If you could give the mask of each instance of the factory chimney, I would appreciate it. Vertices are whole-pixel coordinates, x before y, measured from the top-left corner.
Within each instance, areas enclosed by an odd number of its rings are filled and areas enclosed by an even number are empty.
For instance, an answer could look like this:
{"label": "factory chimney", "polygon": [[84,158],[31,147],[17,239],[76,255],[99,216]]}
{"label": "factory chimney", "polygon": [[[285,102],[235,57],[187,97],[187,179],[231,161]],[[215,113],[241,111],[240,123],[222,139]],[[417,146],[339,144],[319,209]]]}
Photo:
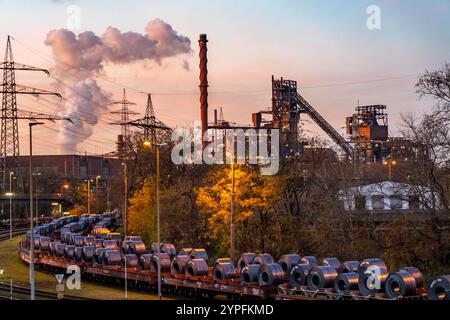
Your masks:
{"label": "factory chimney", "polygon": [[[202,138],[208,127],[208,85],[207,72],[208,74],[207,65],[207,34],[201,34],[199,40],[199,44],[200,50],[199,54],[200,62],[200,86],[199,84],[200,92],[201,118],[202,134]],[[204,143],[202,141],[202,148],[204,147]]]}

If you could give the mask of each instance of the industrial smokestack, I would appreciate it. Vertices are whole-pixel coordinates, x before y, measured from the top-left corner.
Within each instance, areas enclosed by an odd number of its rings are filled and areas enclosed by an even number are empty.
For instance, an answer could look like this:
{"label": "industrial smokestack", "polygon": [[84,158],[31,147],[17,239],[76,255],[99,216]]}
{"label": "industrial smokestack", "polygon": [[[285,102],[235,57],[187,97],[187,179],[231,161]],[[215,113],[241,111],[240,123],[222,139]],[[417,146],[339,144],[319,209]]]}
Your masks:
{"label": "industrial smokestack", "polygon": [[[199,51],[200,65],[199,64],[200,69],[200,98],[201,112],[202,138],[208,127],[208,81],[207,76],[208,72],[207,67],[207,34],[201,34],[199,40],[200,53]],[[203,140],[201,145],[204,146]]]}

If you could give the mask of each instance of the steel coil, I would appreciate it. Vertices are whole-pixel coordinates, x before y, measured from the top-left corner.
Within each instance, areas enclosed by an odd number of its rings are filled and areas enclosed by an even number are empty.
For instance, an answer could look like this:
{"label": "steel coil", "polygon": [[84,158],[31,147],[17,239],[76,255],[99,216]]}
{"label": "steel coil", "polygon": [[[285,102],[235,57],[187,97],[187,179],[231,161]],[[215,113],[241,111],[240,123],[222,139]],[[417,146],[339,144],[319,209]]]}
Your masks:
{"label": "steel coil", "polygon": [[291,287],[291,288],[295,288],[306,285],[308,275],[313,266],[310,264],[298,264],[294,266],[293,266],[289,274],[289,283]]}
{"label": "steel coil", "polygon": [[402,270],[407,272],[412,276],[415,278],[416,284],[416,288],[423,288],[424,286],[423,274],[422,273],[418,268],[412,267],[404,267],[399,270],[402,271]]}
{"label": "steel coil", "polygon": [[292,268],[299,263],[300,259],[300,256],[296,254],[289,254],[281,256],[278,262],[282,268],[285,275],[289,275]]}
{"label": "steel coil", "polygon": [[319,265],[322,266],[328,266],[333,268],[337,271],[339,271],[340,267],[341,267],[341,263],[339,259],[335,258],[322,258],[321,260],[320,258]]}
{"label": "steel coil", "polygon": [[189,256],[185,255],[178,255],[174,257],[171,264],[170,272],[172,275],[185,274],[185,269],[187,262],[191,259]]}
{"label": "steel coil", "polygon": [[244,253],[240,255],[240,256],[237,263],[237,267],[239,270],[240,273],[247,265],[249,265],[253,264],[253,262],[256,256],[256,254],[252,253]]}
{"label": "steel coil", "polygon": [[273,264],[274,262],[274,261],[273,257],[269,254],[257,254],[253,262],[253,264],[258,264],[262,265],[269,264]]}
{"label": "steel coil", "polygon": [[82,247],[84,242],[84,237],[82,236],[75,236],[74,238],[74,242],[73,244],[77,247]]}
{"label": "steel coil", "polygon": [[138,255],[145,254],[146,250],[146,246],[145,246],[144,242],[140,241],[133,241],[131,244],[131,251],[128,253],[132,253]]}
{"label": "steel coil", "polygon": [[334,284],[334,288],[335,292],[341,295],[346,293],[350,291],[358,290],[359,274],[355,272],[345,272],[347,273],[343,273],[339,274],[335,280]]}
{"label": "steel coil", "polygon": [[95,246],[95,238],[91,236],[86,236],[85,238],[84,236],[83,245],[86,246]]}
{"label": "steel coil", "polygon": [[315,290],[334,287],[334,283],[336,278],[338,274],[335,268],[327,266],[316,266],[311,269],[308,275],[307,280],[307,285],[310,290]]}
{"label": "steel coil", "polygon": [[339,270],[339,273],[358,273],[359,263],[360,265],[359,261],[345,261],[341,266]]}
{"label": "steel coil", "polygon": [[66,245],[65,248],[65,257],[70,260],[76,259],[75,258],[75,246],[73,245]]}
{"label": "steel coil", "polygon": [[246,284],[257,283],[259,278],[259,272],[261,268],[261,265],[257,264],[249,264],[244,267],[240,272],[240,281],[242,284]]}
{"label": "steel coil", "polygon": [[105,240],[101,239],[95,239],[95,246],[98,248],[102,248],[103,246],[103,241]]}
{"label": "steel coil", "polygon": [[34,248],[37,250],[39,249],[40,239],[41,236],[39,236],[35,234],[33,237],[34,244]]}
{"label": "steel coil", "polygon": [[401,270],[397,272],[390,274],[387,279],[385,285],[385,290],[388,298],[393,299],[398,297],[411,296],[416,294],[416,281],[414,277],[408,272],[404,270]]}
{"label": "steel coil", "polygon": [[151,269],[152,259],[153,254],[141,254],[139,258],[139,263],[142,270],[149,270]]}
{"label": "steel coil", "polygon": [[358,286],[360,293],[364,296],[368,296],[375,293],[384,291],[386,281],[389,274],[386,268],[382,267],[383,264],[380,263],[379,265],[369,265],[363,273],[359,272],[359,281]]}
{"label": "steel coil", "polygon": [[139,265],[139,259],[137,255],[133,254],[124,254],[122,257],[122,265],[127,267],[128,268],[137,268]]}
{"label": "steel coil", "polygon": [[50,255],[56,256],[54,255],[56,255],[56,244],[60,244],[60,242],[56,241],[52,241],[54,242],[50,242],[49,247],[49,251]]}
{"label": "steel coil", "polygon": [[176,249],[174,245],[172,244],[168,244],[164,243],[162,244],[161,245],[161,251],[162,253],[166,253],[170,256],[171,260],[175,255],[176,257]]}
{"label": "steel coil", "polygon": [[64,257],[65,255],[65,248],[66,244],[64,243],[56,243],[55,248],[55,256],[60,257]]}
{"label": "steel coil", "polygon": [[121,245],[121,247],[122,253],[126,254],[130,254],[132,249],[131,249],[132,247],[131,246],[133,241],[129,240],[124,240]]}
{"label": "steel coil", "polygon": [[96,249],[94,253],[94,262],[98,264],[101,264],[103,260],[103,257],[104,253],[109,249],[103,248],[96,248]]}
{"label": "steel coil", "polygon": [[193,249],[191,248],[183,248],[179,251],[178,255],[188,255],[188,257],[191,253]]}
{"label": "steel coil", "polygon": [[158,247],[160,251],[161,245],[161,244],[156,243],[152,243],[150,247],[150,253],[153,254],[157,253],[158,251]]}
{"label": "steel coil", "polygon": [[205,249],[197,248],[199,249],[193,249],[190,254],[191,259],[205,259],[203,260],[208,261],[208,255]]}
{"label": "steel coil", "polygon": [[318,262],[317,258],[314,256],[304,256],[302,257],[301,258],[299,264],[311,264],[313,266],[317,266]]}
{"label": "steel coil", "polygon": [[218,264],[233,264],[232,260],[229,258],[219,258],[215,260],[214,265],[215,267]]}
{"label": "steel coil", "polygon": [[82,261],[82,257],[83,247],[75,247],[75,256],[77,261]]}
{"label": "steel coil", "polygon": [[51,239],[48,237],[41,236],[39,239],[39,249],[42,251],[48,252],[50,248],[50,245]]}
{"label": "steel coil", "polygon": [[152,262],[151,267],[151,271],[153,272],[157,272],[158,264],[158,260],[161,260],[160,261],[160,268],[161,272],[170,272],[171,263],[171,259],[169,255],[166,253],[159,253],[159,259],[158,258],[158,254],[153,254],[152,258],[151,259]]}
{"label": "steel coil", "polygon": [[85,262],[93,262],[94,258],[94,256],[96,248],[95,246],[84,246],[82,252],[82,260]]}
{"label": "steel coil", "polygon": [[186,276],[190,277],[193,276],[204,276],[208,275],[208,266],[206,260],[201,258],[202,259],[192,259],[188,261],[185,267],[185,272]]}
{"label": "steel coil", "polygon": [[437,277],[433,278],[428,288],[428,299],[431,300],[450,300],[450,275],[444,275]]}
{"label": "steel coil", "polygon": [[387,267],[385,263],[382,259],[377,258],[374,258],[370,259],[365,259],[360,262],[358,269],[358,273],[360,274],[365,273],[366,269],[370,266],[377,266],[381,268],[382,269],[386,269],[387,271]]}
{"label": "steel coil", "polygon": [[104,240],[103,243],[103,247],[109,250],[116,250],[118,249],[117,242],[116,240]]}
{"label": "steel coil", "polygon": [[122,257],[119,250],[115,249],[117,250],[107,250],[104,252],[102,261],[103,265],[114,266],[121,265],[122,261]]}
{"label": "steel coil", "polygon": [[229,263],[216,263],[213,270],[213,279],[216,281],[231,279],[235,277],[236,275],[234,266],[231,262]]}
{"label": "steel coil", "polygon": [[275,263],[269,263],[271,264],[266,264],[262,265],[259,273],[258,280],[260,286],[269,286],[276,285],[280,284],[284,282],[284,276],[285,274],[282,268],[279,264]]}

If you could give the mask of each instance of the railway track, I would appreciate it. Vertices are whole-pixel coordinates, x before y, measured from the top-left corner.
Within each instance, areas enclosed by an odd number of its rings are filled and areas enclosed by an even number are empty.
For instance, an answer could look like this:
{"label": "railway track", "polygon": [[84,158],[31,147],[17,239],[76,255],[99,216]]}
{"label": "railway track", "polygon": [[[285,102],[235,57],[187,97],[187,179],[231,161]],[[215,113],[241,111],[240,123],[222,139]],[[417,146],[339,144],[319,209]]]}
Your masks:
{"label": "railway track", "polygon": [[[25,287],[14,285],[12,287],[12,296],[11,293],[11,288],[10,284],[6,283],[0,282],[0,300],[30,300],[30,289]],[[36,299],[41,300],[58,300],[57,294],[55,292],[51,292],[40,290],[35,290],[35,295]],[[64,295],[63,299],[68,300],[91,300],[93,299],[78,296],[68,295]]]}
{"label": "railway track", "polygon": [[[26,228],[22,228],[24,229],[14,229],[12,233],[13,237],[21,235],[26,234],[26,232],[30,229]],[[0,241],[8,240],[10,236],[10,231],[8,230],[3,230],[5,231],[0,231]]]}

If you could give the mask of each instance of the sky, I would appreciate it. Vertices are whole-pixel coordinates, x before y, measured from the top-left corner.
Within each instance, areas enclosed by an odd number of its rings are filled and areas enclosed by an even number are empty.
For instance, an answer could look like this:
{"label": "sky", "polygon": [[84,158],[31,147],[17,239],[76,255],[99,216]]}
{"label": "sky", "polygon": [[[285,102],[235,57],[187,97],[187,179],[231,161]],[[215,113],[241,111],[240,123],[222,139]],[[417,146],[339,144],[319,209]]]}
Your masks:
{"label": "sky", "polygon": [[[398,135],[401,122],[401,114],[411,112],[419,114],[431,109],[434,102],[426,99],[420,101],[413,88],[418,76],[425,71],[438,69],[446,62],[450,62],[450,0],[347,0],[278,0],[146,0],[109,1],[95,0],[18,0],[14,1],[0,1],[0,49],[5,47],[7,34],[16,39],[12,42],[15,62],[51,69],[55,65],[51,50],[44,42],[49,31],[67,27],[71,15],[66,11],[74,5],[80,10],[80,26],[72,32],[77,34],[88,30],[101,36],[110,25],[123,32],[132,31],[144,34],[149,21],[160,19],[171,25],[175,31],[191,40],[192,52],[156,61],[139,61],[121,65],[108,63],[96,82],[116,99],[121,99],[122,89],[126,85],[128,98],[136,103],[132,110],[143,115],[147,97],[140,92],[152,92],[156,117],[172,127],[190,125],[199,118],[198,69],[198,38],[200,33],[207,33],[209,41],[208,46],[210,96],[209,101],[211,120],[213,109],[222,107],[225,119],[243,125],[251,124],[251,113],[269,108],[271,103],[271,75],[298,81],[299,91],[339,132],[343,132],[345,117],[352,114],[356,105],[383,104],[388,106],[391,136]],[[79,153],[103,154],[114,150],[116,136],[121,129],[109,123],[119,119],[107,114],[102,116],[90,137],[78,146]],[[39,155],[60,152],[55,144],[59,123],[49,123],[44,126],[35,128],[35,150]],[[58,108],[58,99],[48,98],[52,103],[35,98],[18,96],[19,109],[54,114]],[[17,83],[52,90],[53,80],[44,74],[17,72]],[[373,4],[380,8],[381,30],[370,30],[367,26],[368,15],[367,8]],[[27,122],[20,122],[21,153],[28,154]],[[325,135],[305,116],[305,135]]]}

